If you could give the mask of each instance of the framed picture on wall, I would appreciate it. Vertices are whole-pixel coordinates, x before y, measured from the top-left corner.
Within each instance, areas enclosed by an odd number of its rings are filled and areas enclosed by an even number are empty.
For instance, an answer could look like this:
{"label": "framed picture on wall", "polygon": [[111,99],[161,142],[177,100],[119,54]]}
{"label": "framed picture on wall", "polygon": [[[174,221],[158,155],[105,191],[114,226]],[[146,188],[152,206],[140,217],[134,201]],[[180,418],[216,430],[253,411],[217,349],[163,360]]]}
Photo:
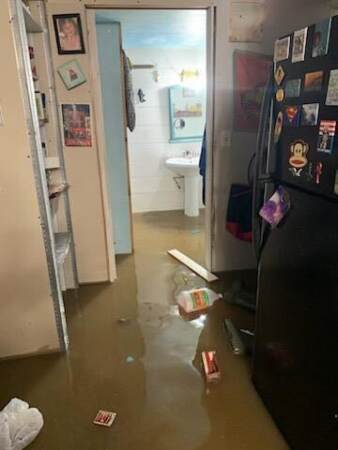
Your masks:
{"label": "framed picture on wall", "polygon": [[59,74],[67,89],[70,90],[86,82],[86,79],[84,74],[79,63],[75,59],[65,63],[59,67],[58,67],[57,71]]}
{"label": "framed picture on wall", "polygon": [[56,39],[57,46],[59,54],[78,54],[85,53],[85,49],[82,30],[80,14],[62,14],[60,15],[53,15],[53,20]]}
{"label": "framed picture on wall", "polygon": [[258,130],[260,112],[265,88],[272,65],[272,58],[268,56],[252,52],[242,51],[234,51],[234,129],[238,131],[243,131],[254,132]]}
{"label": "framed picture on wall", "polygon": [[92,147],[91,121],[90,104],[62,104],[61,106],[62,110],[64,145],[68,147]]}

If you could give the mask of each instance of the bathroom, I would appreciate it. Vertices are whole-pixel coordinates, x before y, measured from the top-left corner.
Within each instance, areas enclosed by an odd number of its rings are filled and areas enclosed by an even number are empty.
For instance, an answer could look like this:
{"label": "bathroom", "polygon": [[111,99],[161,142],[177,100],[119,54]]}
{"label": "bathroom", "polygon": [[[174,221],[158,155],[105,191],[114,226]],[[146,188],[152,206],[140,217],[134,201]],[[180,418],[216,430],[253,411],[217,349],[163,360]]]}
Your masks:
{"label": "bathroom", "polygon": [[[123,81],[122,96],[128,97],[128,91],[123,88],[130,83],[131,97],[134,104],[135,123],[129,127],[129,111],[125,112],[128,129],[125,138],[127,146],[124,151],[126,158],[125,168],[113,163],[107,178],[120,177],[119,191],[124,184],[125,194],[124,208],[118,208],[120,218],[113,214],[114,237],[116,254],[130,253],[133,248],[133,241],[141,223],[156,227],[182,228],[188,233],[186,238],[195,240],[199,250],[195,256],[203,263],[204,257],[203,244],[204,226],[203,179],[200,173],[199,163],[205,126],[206,108],[206,10],[104,10],[97,13],[98,46],[100,52],[100,27],[118,24],[122,47],[128,59],[128,81]],[[106,69],[107,55],[101,55],[101,72]],[[123,234],[122,240],[129,240],[128,245],[115,245],[119,240],[119,234]],[[116,134],[111,137],[112,152],[115,147]],[[121,201],[115,200],[115,205],[121,205]],[[105,131],[112,126],[109,121]],[[132,230],[128,237],[125,230]],[[101,47],[108,47],[101,41]]]}

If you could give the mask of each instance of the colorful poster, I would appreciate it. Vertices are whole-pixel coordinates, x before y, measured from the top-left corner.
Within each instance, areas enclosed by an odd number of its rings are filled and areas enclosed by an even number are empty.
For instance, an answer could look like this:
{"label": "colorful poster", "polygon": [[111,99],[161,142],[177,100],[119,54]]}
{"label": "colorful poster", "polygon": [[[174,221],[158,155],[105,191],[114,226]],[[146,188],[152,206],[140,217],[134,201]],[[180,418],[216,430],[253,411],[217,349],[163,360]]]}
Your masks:
{"label": "colorful poster", "polygon": [[267,56],[249,52],[242,52],[238,51],[234,53],[235,80],[234,93],[234,129],[244,131],[256,131],[258,128],[261,106],[265,88],[271,68],[271,61]]}
{"label": "colorful poster", "polygon": [[277,62],[282,61],[288,59],[289,55],[290,43],[290,36],[287,37],[282,39],[280,39],[275,42],[274,57],[274,62]]}
{"label": "colorful poster", "polygon": [[330,41],[331,21],[331,17],[315,25],[315,28],[313,38],[313,43],[312,56],[317,57],[325,55],[328,53],[329,41]]}
{"label": "colorful poster", "polygon": [[315,71],[317,72],[313,72],[307,73],[305,74],[304,91],[305,92],[320,92],[322,88],[323,78],[324,72],[322,71]]}
{"label": "colorful poster", "polygon": [[334,146],[335,135],[336,129],[336,121],[326,120],[322,120],[320,123],[319,135],[317,149],[320,152],[331,154]]}
{"label": "colorful poster", "polygon": [[326,101],[326,105],[331,106],[338,106],[338,70],[336,69],[337,70],[332,70],[330,71],[330,75],[328,89]]}
{"label": "colorful poster", "polygon": [[297,127],[299,126],[300,114],[300,107],[296,105],[292,105],[294,106],[287,106],[284,111],[284,124],[287,126],[293,127]]}
{"label": "colorful poster", "polygon": [[319,103],[315,103],[311,104],[306,104],[302,105],[301,124],[303,126],[313,126],[317,125],[318,120],[319,108]]}
{"label": "colorful poster", "polygon": [[90,110],[90,104],[62,104],[63,129],[64,137],[64,146],[75,147],[81,146],[88,147],[92,147],[91,123]]}
{"label": "colorful poster", "polygon": [[301,90],[301,79],[291,79],[286,82],[285,90],[285,94],[286,98],[295,98],[300,96]]}
{"label": "colorful poster", "polygon": [[304,62],[306,45],[308,27],[305,28],[297,31],[295,31],[293,41],[292,59],[292,63],[303,61]]}

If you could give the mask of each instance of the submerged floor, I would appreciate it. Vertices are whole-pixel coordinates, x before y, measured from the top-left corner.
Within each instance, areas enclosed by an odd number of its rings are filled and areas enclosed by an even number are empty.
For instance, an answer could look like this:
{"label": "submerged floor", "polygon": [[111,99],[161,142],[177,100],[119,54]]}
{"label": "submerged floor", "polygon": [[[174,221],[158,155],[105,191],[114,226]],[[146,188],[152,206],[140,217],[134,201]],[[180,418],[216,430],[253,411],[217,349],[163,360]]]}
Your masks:
{"label": "submerged floor", "polygon": [[[223,329],[223,317],[236,317],[242,326],[250,319],[243,312],[220,301],[212,308],[202,329],[199,322],[185,322],[176,315],[173,307],[174,275],[180,264],[166,255],[166,250],[175,247],[200,261],[203,253],[203,238],[202,219],[186,218],[181,212],[138,214],[134,216],[135,254],[118,258],[118,280],[113,284],[82,286],[77,295],[67,295],[66,304],[71,346],[68,355],[54,355],[0,363],[0,409],[11,397],[18,396],[41,410],[45,419],[45,425],[41,434],[29,448],[33,450],[222,450],[284,450],[288,449],[261,402],[250,382],[249,362],[232,354]],[[219,384],[207,388],[200,372],[200,351],[216,348],[223,378]],[[98,427],[91,423],[98,409],[117,411],[117,422],[109,429]]]}

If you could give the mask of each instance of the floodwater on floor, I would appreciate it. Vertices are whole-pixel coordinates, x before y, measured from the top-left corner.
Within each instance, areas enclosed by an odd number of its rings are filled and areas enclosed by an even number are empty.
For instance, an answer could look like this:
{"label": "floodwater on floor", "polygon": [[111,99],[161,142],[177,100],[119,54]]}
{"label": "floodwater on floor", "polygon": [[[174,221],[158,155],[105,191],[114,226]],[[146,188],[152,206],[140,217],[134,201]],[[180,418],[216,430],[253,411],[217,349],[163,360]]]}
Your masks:
{"label": "floodwater on floor", "polygon": [[[203,218],[186,218],[181,211],[174,212],[134,214],[134,255],[118,257],[118,279],[115,283],[83,286],[75,293],[67,293],[66,306],[70,340],[69,354],[50,355],[0,363],[0,409],[15,395],[40,409],[44,416],[45,425],[40,435],[29,448],[35,450],[286,450],[287,446],[280,435],[250,382],[250,362],[244,358],[232,354],[223,325],[224,317],[234,317],[238,325],[245,326],[253,320],[248,314],[220,300],[211,308],[204,323],[200,321],[186,322],[178,315],[174,303],[175,283],[174,278],[181,265],[165,253],[169,248],[176,248],[203,263]],[[219,383],[207,387],[201,372],[201,354],[202,350],[216,350],[222,375]],[[110,429],[91,424],[99,408],[117,412],[117,420]],[[215,289],[226,289],[230,287],[218,282]]]}

